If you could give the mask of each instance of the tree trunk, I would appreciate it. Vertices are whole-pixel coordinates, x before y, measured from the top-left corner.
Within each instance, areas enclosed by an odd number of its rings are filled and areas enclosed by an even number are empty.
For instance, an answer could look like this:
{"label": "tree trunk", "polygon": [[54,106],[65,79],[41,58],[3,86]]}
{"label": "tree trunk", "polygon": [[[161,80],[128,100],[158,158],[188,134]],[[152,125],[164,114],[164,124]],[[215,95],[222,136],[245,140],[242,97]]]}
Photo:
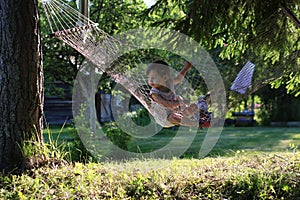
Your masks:
{"label": "tree trunk", "polygon": [[40,36],[37,0],[0,0],[0,69],[0,164],[0,170],[11,170],[23,168],[24,160],[24,156],[22,152],[22,146],[24,141],[29,140],[33,140],[42,142],[42,124],[43,94],[43,73]]}

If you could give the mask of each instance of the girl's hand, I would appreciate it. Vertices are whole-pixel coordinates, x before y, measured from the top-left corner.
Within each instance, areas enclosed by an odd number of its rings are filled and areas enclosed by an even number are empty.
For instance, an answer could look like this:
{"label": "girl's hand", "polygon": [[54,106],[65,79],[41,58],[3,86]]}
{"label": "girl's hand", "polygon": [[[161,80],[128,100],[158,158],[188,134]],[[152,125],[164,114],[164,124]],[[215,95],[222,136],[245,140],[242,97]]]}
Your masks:
{"label": "girl's hand", "polygon": [[185,61],[185,68],[188,69],[192,68],[193,65],[191,65],[193,64],[187,61]]}

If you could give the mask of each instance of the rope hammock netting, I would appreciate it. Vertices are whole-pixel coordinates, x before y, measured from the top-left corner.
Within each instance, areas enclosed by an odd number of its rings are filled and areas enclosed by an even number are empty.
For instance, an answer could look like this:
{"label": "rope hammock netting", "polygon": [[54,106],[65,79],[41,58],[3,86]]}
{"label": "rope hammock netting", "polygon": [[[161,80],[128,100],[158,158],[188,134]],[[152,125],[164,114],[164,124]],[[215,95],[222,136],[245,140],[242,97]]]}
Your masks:
{"label": "rope hammock netting", "polygon": [[[155,113],[151,110],[151,100],[149,96],[149,87],[147,82],[145,73],[140,72],[146,70],[146,65],[141,63],[159,58],[161,54],[155,55],[153,50],[140,47],[138,49],[134,47],[129,49],[133,50],[133,55],[131,51],[131,57],[136,58],[135,61],[125,56],[130,53],[117,56],[123,51],[122,47],[133,45],[128,43],[128,38],[115,38],[109,35],[99,28],[97,23],[95,23],[62,0],[41,0],[53,35],[79,52],[94,64],[99,71],[107,73],[115,82],[125,86],[128,91],[155,117]],[[255,64],[247,62],[239,74],[231,75],[230,86],[225,80],[226,88],[229,89],[232,82],[234,82],[230,89],[239,92],[245,96],[254,92],[269,82],[266,78],[257,79],[254,68]],[[176,90],[177,93],[183,96],[191,101],[195,101],[200,93],[209,91],[213,88],[203,88],[214,76],[213,72],[201,71],[193,70],[190,74],[186,82],[182,83]],[[283,71],[269,70],[273,73],[269,73],[274,77],[281,75]],[[154,37],[158,39],[160,34],[153,33]],[[214,112],[221,108],[217,106]],[[176,43],[181,43],[177,39]],[[251,77],[255,77],[254,81]],[[175,41],[170,41],[170,44]],[[207,58],[200,58],[205,60]],[[265,73],[261,71],[258,73]],[[250,85],[252,81],[252,88]],[[230,93],[229,90],[225,92]],[[177,72],[178,69],[173,71]],[[204,62],[204,65],[208,64]],[[177,56],[173,54],[172,56]]]}
{"label": "rope hammock netting", "polygon": [[[65,2],[60,0],[53,1],[51,0],[42,1],[52,33],[55,37],[64,42],[79,52],[88,59],[92,61],[100,70],[108,74],[118,83],[126,85],[132,85],[134,80],[129,80],[125,76],[121,76],[120,70],[115,66],[110,69],[107,67],[107,63],[111,63],[115,58],[121,44],[120,42],[103,31],[98,26],[98,24],[93,22]],[[132,87],[128,87],[128,90],[138,98],[142,104],[147,108],[149,107],[149,102],[145,98],[138,96],[141,95],[134,91],[130,91]]]}

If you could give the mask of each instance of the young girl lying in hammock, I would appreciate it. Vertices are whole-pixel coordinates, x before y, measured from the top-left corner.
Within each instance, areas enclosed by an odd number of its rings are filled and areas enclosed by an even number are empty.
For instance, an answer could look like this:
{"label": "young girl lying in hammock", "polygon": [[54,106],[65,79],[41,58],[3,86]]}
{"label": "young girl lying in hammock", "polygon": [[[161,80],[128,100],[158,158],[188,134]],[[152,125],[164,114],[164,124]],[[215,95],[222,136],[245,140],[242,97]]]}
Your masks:
{"label": "young girl lying in hammock", "polygon": [[183,68],[177,76],[173,79],[171,76],[169,67],[167,63],[161,60],[157,60],[148,65],[146,73],[148,80],[148,84],[152,87],[150,91],[150,96],[152,101],[150,110],[151,108],[154,114],[155,113],[154,117],[157,122],[164,127],[169,127],[177,125],[192,126],[201,126],[204,124],[199,120],[199,108],[205,110],[200,110],[201,113],[207,113],[207,105],[204,98],[198,101],[198,105],[194,103],[190,104],[179,96],[175,94],[174,90],[174,86],[182,81],[188,70],[192,68],[192,64],[186,61]]}

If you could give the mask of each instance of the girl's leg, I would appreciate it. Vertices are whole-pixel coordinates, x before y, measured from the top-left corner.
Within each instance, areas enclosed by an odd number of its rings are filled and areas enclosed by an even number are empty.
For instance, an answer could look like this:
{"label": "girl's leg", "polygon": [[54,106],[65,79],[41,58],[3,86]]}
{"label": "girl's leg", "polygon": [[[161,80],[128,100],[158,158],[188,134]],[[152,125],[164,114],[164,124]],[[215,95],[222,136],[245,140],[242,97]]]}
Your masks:
{"label": "girl's leg", "polygon": [[198,107],[194,102],[193,104],[191,104],[187,107],[182,110],[182,115],[185,116],[189,116],[194,115],[194,114],[199,112]]}
{"label": "girl's leg", "polygon": [[175,125],[180,125],[187,126],[198,127],[199,125],[199,121],[196,119],[189,117],[176,113],[173,113],[168,116],[168,121]]}
{"label": "girl's leg", "polygon": [[168,116],[167,120],[173,124],[175,125],[179,125],[183,117],[181,114],[177,113],[172,113]]}

